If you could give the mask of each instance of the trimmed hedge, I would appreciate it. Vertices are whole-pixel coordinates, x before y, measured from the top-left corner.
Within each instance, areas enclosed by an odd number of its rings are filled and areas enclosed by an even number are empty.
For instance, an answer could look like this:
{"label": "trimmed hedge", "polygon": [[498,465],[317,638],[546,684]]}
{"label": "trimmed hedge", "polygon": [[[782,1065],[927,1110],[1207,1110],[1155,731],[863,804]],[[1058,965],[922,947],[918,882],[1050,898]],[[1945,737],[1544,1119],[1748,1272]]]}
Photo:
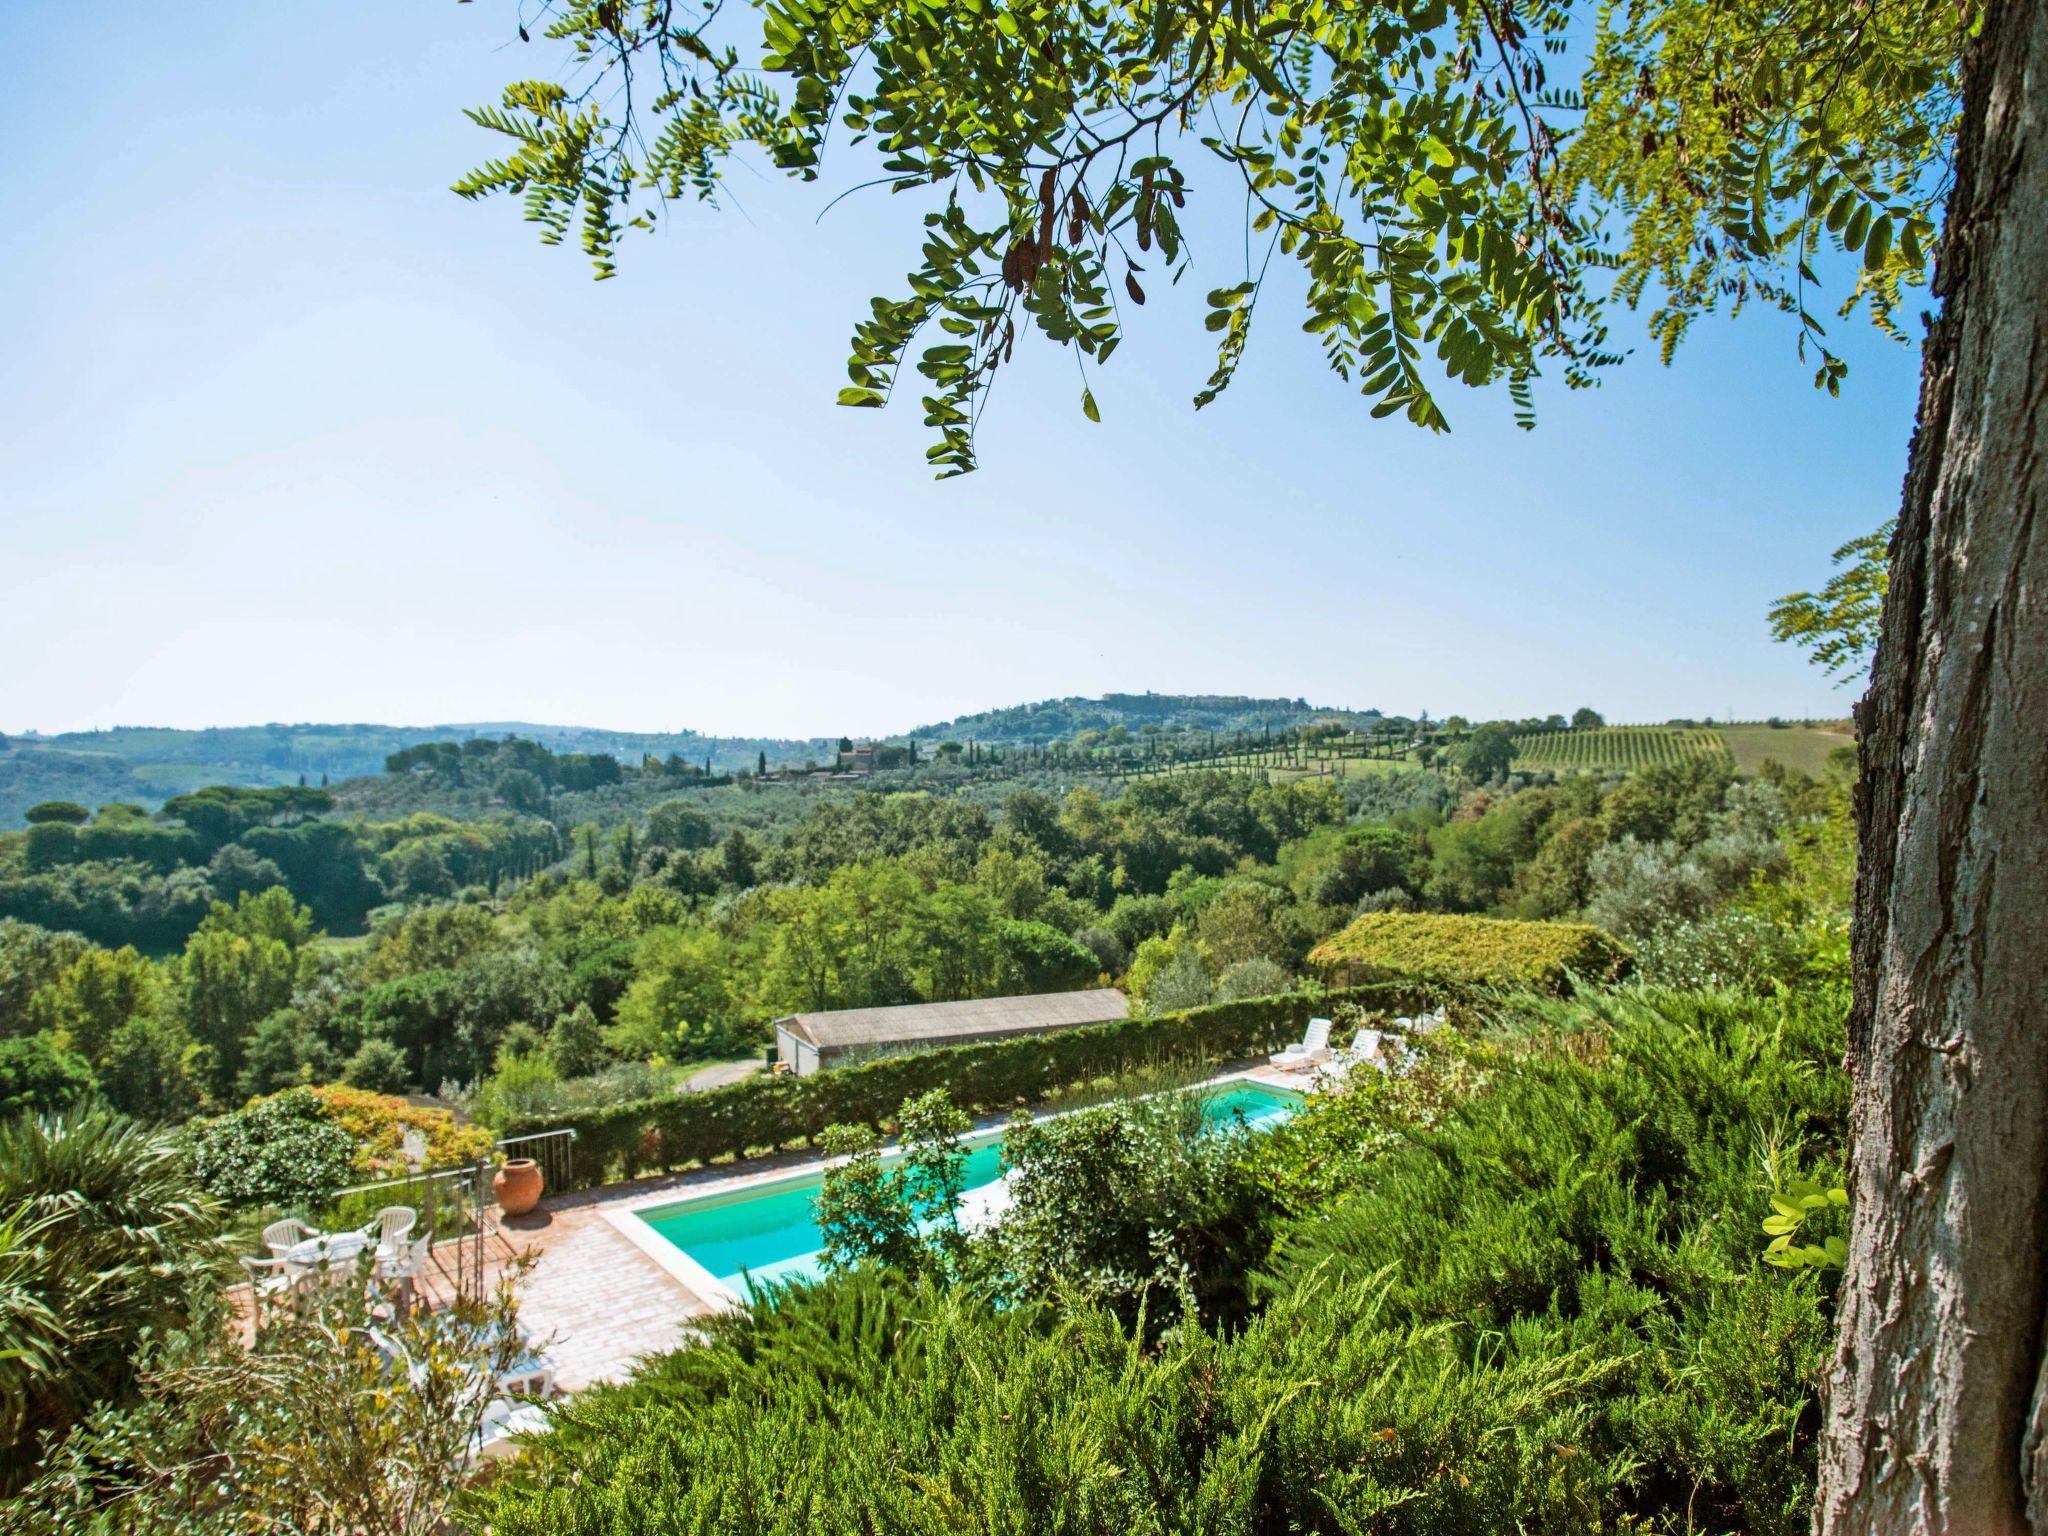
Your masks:
{"label": "trimmed hedge", "polygon": [[810,1143],[835,1122],[887,1127],[904,1100],[936,1087],[948,1089],[958,1107],[977,1116],[1031,1103],[1068,1084],[1117,1075],[1166,1058],[1240,1059],[1300,1038],[1307,1019],[1343,1002],[1395,1012],[1416,1012],[1450,999],[1453,988],[1409,982],[1223,1003],[1184,1012],[890,1057],[806,1077],[785,1074],[762,1075],[704,1093],[672,1095],[575,1113],[524,1118],[505,1127],[507,1139],[572,1127],[576,1132],[572,1172],[577,1187]]}
{"label": "trimmed hedge", "polygon": [[1461,915],[1384,912],[1363,916],[1317,946],[1308,957],[1328,982],[1351,985],[1407,981],[1539,990],[1561,995],[1569,990],[1573,975],[1598,982],[1620,979],[1630,964],[1630,952],[1604,931],[1590,925],[1506,920]]}

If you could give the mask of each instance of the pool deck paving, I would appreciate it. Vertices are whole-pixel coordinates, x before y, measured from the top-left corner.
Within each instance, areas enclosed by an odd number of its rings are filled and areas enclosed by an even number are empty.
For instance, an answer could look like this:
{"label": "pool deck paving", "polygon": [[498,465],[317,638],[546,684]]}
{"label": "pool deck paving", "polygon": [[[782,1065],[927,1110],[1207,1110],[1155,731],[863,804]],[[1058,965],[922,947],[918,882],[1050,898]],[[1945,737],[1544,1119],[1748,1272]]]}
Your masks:
{"label": "pool deck paving", "polygon": [[519,1285],[521,1323],[535,1340],[544,1340],[557,1368],[557,1389],[572,1393],[599,1382],[622,1380],[642,1357],[675,1348],[687,1340],[691,1322],[712,1310],[711,1305],[637,1250],[602,1216],[602,1202],[572,1195],[550,1203],[543,1226],[505,1232],[531,1261]]}
{"label": "pool deck paving", "polygon": [[[486,1242],[484,1277],[490,1283],[516,1265],[525,1265],[517,1284],[522,1324],[535,1341],[544,1341],[557,1369],[557,1391],[568,1393],[626,1377],[640,1359],[687,1343],[697,1321],[730,1304],[732,1299],[682,1255],[664,1244],[633,1213],[668,1202],[816,1172],[826,1161],[814,1152],[795,1152],[545,1197],[539,1209],[523,1217],[500,1218]],[[1213,1081],[1241,1081],[1297,1091],[1308,1086],[1309,1073],[1280,1073],[1260,1065]],[[453,1288],[431,1273],[422,1280],[421,1298],[430,1308],[444,1305]]]}

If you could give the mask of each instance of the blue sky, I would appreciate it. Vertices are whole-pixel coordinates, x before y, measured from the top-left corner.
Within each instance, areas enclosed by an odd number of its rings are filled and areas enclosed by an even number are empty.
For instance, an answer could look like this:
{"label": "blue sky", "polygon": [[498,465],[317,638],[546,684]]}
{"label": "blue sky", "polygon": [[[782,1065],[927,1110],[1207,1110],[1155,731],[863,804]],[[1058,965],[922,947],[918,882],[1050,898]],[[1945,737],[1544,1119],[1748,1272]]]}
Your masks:
{"label": "blue sky", "polygon": [[0,730],[355,719],[410,723],[503,718],[635,728],[802,734],[896,730],[984,706],[1103,690],[1218,691],[1479,716],[1598,706],[1615,719],[1844,713],[1851,699],[1764,632],[1771,598],[1825,578],[1828,552],[1894,510],[1911,422],[1917,357],[1862,330],[1842,333],[1853,372],[1840,401],[1816,393],[1775,316],[1703,323],[1668,371],[1648,349],[1595,392],[1544,391],[1537,433],[1514,430],[1504,394],[1454,391],[1448,437],[1370,418],[1276,295],[1233,390],[1199,414],[1188,403],[1211,367],[1198,292],[1240,275],[1224,209],[1182,294],[1158,294],[1096,387],[1104,424],[1082,418],[1072,354],[1022,344],[984,423],[980,474],[932,483],[915,412],[837,409],[847,331],[870,293],[892,290],[914,246],[913,209],[877,193],[816,214],[855,168],[807,189],[741,173],[742,212],[683,215],[598,285],[578,254],[541,248],[510,204],[463,205],[445,187],[492,147],[458,112],[540,65],[502,0],[370,0],[347,6],[10,4],[0,25],[0,283],[10,295],[0,335]]}

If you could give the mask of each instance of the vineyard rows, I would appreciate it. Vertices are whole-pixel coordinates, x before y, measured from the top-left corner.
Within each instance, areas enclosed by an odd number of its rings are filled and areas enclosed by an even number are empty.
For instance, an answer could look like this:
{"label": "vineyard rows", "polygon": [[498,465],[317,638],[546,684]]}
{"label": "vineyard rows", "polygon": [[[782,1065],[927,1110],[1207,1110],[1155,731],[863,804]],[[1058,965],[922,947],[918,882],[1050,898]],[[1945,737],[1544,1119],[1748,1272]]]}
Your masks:
{"label": "vineyard rows", "polygon": [[1594,729],[1538,733],[1514,737],[1516,770],[1603,771],[1623,772],[1658,766],[1674,766],[1698,759],[1728,756],[1729,749],[1718,731],[1710,729],[1663,727],[1611,727]]}

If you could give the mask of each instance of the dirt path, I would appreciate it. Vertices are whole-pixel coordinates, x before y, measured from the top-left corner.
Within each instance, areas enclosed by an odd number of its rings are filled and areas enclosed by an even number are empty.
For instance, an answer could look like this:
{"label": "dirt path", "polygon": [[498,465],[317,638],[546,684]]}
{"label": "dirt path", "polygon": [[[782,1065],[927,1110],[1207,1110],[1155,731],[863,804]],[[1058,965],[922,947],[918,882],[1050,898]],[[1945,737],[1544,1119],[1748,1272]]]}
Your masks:
{"label": "dirt path", "polygon": [[731,1062],[718,1063],[702,1068],[684,1081],[681,1088],[683,1092],[696,1093],[736,1083],[764,1070],[764,1061],[758,1056]]}

